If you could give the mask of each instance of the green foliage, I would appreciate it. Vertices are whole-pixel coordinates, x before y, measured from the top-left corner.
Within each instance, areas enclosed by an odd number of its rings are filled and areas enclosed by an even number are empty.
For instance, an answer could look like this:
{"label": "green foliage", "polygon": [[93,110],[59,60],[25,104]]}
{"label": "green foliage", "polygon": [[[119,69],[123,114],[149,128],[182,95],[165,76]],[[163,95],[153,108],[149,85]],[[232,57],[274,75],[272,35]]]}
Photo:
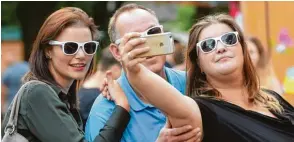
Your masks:
{"label": "green foliage", "polygon": [[92,16],[93,14],[93,6],[96,1],[62,1],[58,2],[56,11],[57,10],[64,7],[78,7],[85,11],[87,14]]}
{"label": "green foliage", "polygon": [[14,25],[19,25],[19,22],[16,15],[16,9],[18,2],[16,1],[2,1],[1,4],[1,26]]}
{"label": "green foliage", "polygon": [[175,21],[171,21],[166,23],[164,23],[164,26],[171,31],[188,31],[193,24],[195,15],[196,13],[196,8],[192,5],[178,5],[177,10],[177,17]]}

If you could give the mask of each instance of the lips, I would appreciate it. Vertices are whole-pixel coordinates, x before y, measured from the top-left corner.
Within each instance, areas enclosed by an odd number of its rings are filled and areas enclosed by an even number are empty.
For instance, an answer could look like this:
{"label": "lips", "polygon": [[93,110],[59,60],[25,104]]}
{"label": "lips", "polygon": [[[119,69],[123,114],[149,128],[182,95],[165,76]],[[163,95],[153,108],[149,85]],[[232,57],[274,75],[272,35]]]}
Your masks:
{"label": "lips", "polygon": [[75,64],[70,64],[71,68],[72,66],[75,71],[80,71],[84,70],[84,69],[86,65],[85,63],[73,63]]}
{"label": "lips", "polygon": [[222,59],[229,58],[233,58],[229,56],[223,56],[218,58],[217,58],[216,62],[218,62],[222,60]]}

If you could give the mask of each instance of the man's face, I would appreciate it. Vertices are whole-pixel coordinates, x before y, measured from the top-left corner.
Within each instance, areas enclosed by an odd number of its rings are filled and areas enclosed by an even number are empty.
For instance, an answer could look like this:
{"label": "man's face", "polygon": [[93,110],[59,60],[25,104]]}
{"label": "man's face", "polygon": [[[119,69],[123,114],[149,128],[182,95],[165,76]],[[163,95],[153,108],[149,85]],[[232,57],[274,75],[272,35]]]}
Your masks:
{"label": "man's face", "polygon": [[[124,36],[126,34],[130,32],[143,32],[152,27],[155,26],[159,25],[157,18],[153,15],[147,11],[140,9],[136,9],[129,11],[125,12],[118,16],[115,26],[120,38]],[[156,73],[162,72],[165,61],[165,55],[161,55],[163,56],[148,57],[146,61],[142,63],[142,64],[150,70]]]}

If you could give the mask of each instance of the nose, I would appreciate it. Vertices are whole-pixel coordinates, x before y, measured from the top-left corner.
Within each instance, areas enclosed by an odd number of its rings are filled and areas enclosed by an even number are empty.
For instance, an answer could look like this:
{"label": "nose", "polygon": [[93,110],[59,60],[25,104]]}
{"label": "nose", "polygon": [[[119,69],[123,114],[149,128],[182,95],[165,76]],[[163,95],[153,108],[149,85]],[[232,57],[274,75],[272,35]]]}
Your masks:
{"label": "nose", "polygon": [[75,58],[84,58],[85,56],[85,54],[83,50],[82,51],[82,47],[81,46],[78,50],[78,51],[75,56]]}
{"label": "nose", "polygon": [[216,49],[217,47],[216,52],[219,54],[223,53],[227,51],[227,47],[221,42],[219,41],[218,40],[217,45]]}

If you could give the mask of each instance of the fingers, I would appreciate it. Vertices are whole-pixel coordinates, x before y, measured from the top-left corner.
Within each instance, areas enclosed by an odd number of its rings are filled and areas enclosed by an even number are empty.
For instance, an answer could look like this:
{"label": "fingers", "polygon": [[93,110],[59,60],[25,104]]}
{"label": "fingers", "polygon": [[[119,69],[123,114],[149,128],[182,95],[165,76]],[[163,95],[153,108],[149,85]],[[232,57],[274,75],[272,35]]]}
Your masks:
{"label": "fingers", "polygon": [[175,136],[188,132],[192,130],[192,126],[188,125],[183,126],[178,128],[175,128],[171,129],[171,135]]}
{"label": "fingers", "polygon": [[129,62],[127,65],[128,68],[131,68],[136,65],[140,63],[145,61],[146,59],[146,57],[142,58],[137,58],[130,61]]}
{"label": "fingers", "polygon": [[145,38],[137,38],[141,36],[141,34],[139,33],[126,33],[128,34],[124,35],[121,41],[121,44],[119,45],[121,50],[121,58],[120,62],[122,63],[123,69],[127,72],[137,73],[140,69],[140,66],[138,66],[138,63],[144,62],[146,58],[142,58],[137,56],[144,53],[145,53],[150,50],[150,47],[145,47],[139,46],[147,41],[146,40]]}
{"label": "fingers", "polygon": [[182,126],[184,127],[176,128],[167,128],[169,122],[167,119],[165,127],[161,129],[159,136],[157,139],[158,142],[161,141],[181,142],[184,141],[193,142],[198,141],[196,142],[200,142],[201,138],[202,138],[202,134],[201,133],[200,128],[196,128],[192,129],[192,126],[188,125]]}
{"label": "fingers", "polygon": [[[134,49],[130,51],[131,50],[125,49],[127,50],[123,52],[127,52],[122,54],[123,60],[123,61],[127,61],[135,59],[138,55],[148,52],[150,49],[150,47],[140,47],[135,49]],[[126,46],[125,48],[127,48]]]}
{"label": "fingers", "polygon": [[104,89],[107,85],[107,79],[105,78],[104,77],[103,82],[99,89],[103,91]]}
{"label": "fingers", "polygon": [[202,138],[202,134],[199,128],[199,131],[196,136],[196,142],[200,142]]}
{"label": "fingers", "polygon": [[104,97],[109,100],[113,100],[113,99],[110,94],[109,87],[111,87],[113,81],[112,77],[112,73],[107,71],[106,76],[108,78],[104,78],[104,83],[103,81],[102,89],[101,87],[103,97]]}
{"label": "fingers", "polygon": [[145,43],[146,41],[146,39],[144,38],[134,38],[136,39],[131,39],[131,40],[127,42],[123,50],[124,53],[127,53],[135,49],[133,48],[136,47],[140,45],[141,44]]}
{"label": "fingers", "polygon": [[[120,46],[125,46],[128,42],[129,41],[133,38],[140,37],[141,35],[141,34],[136,32],[133,32],[125,34],[121,40]],[[126,50],[124,53],[128,52],[132,46],[131,47],[129,43],[128,48],[129,46],[128,50],[124,48],[123,50]],[[131,43],[134,44],[136,43]]]}
{"label": "fingers", "polygon": [[176,140],[179,141],[195,141],[200,138],[201,138],[201,133],[199,128],[197,128],[193,129],[193,130],[180,135],[176,137]]}
{"label": "fingers", "polygon": [[106,73],[106,77],[108,85],[109,86],[111,87],[113,84],[113,78],[112,73],[109,69]]}
{"label": "fingers", "polygon": [[108,89],[104,88],[102,91],[103,98],[104,96],[107,100],[108,99],[107,95],[108,97]]}
{"label": "fingers", "polygon": [[114,82],[112,73],[109,69],[107,72],[106,70],[106,74],[107,86],[107,91],[106,89],[107,93],[107,96],[108,100],[112,100],[115,99],[111,96],[112,94],[113,92],[114,94],[113,90],[115,86],[114,87]]}
{"label": "fingers", "polygon": [[139,55],[149,51],[150,49],[150,47],[145,47],[141,48],[137,48],[129,52],[128,53],[128,58],[133,59],[133,58],[138,56]]}

